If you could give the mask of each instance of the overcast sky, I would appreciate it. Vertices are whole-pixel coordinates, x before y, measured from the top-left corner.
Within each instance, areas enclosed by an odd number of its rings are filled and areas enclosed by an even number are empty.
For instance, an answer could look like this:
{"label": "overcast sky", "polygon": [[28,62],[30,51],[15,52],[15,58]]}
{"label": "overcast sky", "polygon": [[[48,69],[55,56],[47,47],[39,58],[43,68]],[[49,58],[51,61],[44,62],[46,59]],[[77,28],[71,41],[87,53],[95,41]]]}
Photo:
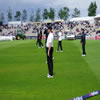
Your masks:
{"label": "overcast sky", "polygon": [[100,12],[100,0],[0,0],[0,12],[6,12],[9,6],[13,11],[24,9],[28,10],[30,12],[32,9],[35,10],[38,8],[40,8],[42,11],[44,8],[48,8],[52,7],[56,9],[56,11],[60,8],[66,6],[70,8],[71,9],[75,8],[75,7],[81,10],[81,16],[87,16],[88,12],[87,11],[89,4],[90,6],[91,1],[96,1],[97,3],[98,8],[97,10],[97,14],[99,14]]}

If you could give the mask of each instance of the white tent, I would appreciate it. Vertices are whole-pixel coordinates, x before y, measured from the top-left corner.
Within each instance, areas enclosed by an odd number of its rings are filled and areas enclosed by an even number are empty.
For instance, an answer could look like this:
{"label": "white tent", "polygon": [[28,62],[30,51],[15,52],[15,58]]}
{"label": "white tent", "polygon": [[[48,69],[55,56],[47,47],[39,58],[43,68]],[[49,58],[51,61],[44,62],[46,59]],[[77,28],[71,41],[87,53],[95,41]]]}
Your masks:
{"label": "white tent", "polygon": [[69,21],[72,22],[78,22],[87,21],[91,23],[92,24],[93,24],[95,20],[94,21],[94,17],[80,17],[76,18],[73,18]]}
{"label": "white tent", "polygon": [[94,17],[95,18],[100,18],[100,14],[99,14]]}
{"label": "white tent", "polygon": [[96,23],[100,23],[100,14],[98,14],[98,15],[94,17]]}
{"label": "white tent", "polygon": [[8,24],[9,28],[11,26],[18,27],[16,26],[21,26],[22,22],[20,21],[12,21],[8,22]]}
{"label": "white tent", "polygon": [[64,20],[59,19],[57,20],[53,21],[55,22],[59,22],[64,23]]}
{"label": "white tent", "polygon": [[48,20],[44,20],[44,23],[52,23],[54,22],[50,19],[46,19]]}

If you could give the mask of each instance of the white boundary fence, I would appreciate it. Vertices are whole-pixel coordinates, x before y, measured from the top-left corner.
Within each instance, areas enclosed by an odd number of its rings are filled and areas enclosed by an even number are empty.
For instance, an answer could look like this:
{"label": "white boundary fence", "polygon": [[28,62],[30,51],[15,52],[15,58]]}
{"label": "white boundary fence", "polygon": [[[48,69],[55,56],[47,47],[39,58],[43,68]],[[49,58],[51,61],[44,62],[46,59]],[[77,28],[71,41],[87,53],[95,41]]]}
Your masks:
{"label": "white boundary fence", "polygon": [[11,40],[11,41],[15,39],[15,36],[0,36],[0,41],[4,41]]}

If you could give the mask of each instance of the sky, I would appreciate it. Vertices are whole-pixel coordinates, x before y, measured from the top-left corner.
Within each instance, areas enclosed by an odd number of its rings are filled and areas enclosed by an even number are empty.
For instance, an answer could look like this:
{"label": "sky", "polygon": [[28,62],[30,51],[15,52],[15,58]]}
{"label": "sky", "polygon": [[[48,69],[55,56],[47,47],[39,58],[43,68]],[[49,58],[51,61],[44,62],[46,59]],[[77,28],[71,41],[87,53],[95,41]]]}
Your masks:
{"label": "sky", "polygon": [[65,7],[69,7],[71,11],[70,13],[72,13],[72,11],[74,8],[78,8],[81,12],[81,16],[86,16],[88,15],[88,11],[87,10],[91,2],[92,1],[92,2],[96,1],[98,7],[97,10],[97,14],[100,14],[100,0],[4,0],[0,0],[0,13],[3,12],[6,14],[7,13],[7,9],[10,7],[14,13],[16,10],[21,10],[25,9],[29,12],[31,12],[33,9],[34,11],[38,8],[40,8],[43,12],[44,7],[45,8],[49,9],[51,7],[55,8],[56,12],[57,11],[61,8],[67,6]]}

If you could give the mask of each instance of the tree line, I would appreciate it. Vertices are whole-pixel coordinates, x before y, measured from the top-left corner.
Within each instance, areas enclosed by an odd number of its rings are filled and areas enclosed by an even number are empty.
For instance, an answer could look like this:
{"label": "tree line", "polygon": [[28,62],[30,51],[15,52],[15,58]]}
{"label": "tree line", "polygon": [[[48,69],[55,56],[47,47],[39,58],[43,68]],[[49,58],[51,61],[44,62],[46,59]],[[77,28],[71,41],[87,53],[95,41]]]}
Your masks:
{"label": "tree line", "polygon": [[[79,9],[78,8],[74,8],[72,14],[70,14],[70,9],[67,7],[62,7],[64,8],[60,8],[57,14],[56,13],[55,9],[54,8],[50,8],[49,10],[45,8],[42,12],[39,8],[34,12],[34,10],[32,10],[30,15],[28,18],[28,13],[26,9],[25,8],[22,12],[20,11],[16,11],[14,16],[13,13],[11,9],[12,8],[8,8],[7,13],[7,20],[10,21],[21,21],[25,22],[27,21],[38,22],[42,19],[45,20],[49,19],[54,20],[56,15],[60,20],[61,19],[65,21],[69,18],[70,15],[72,18],[79,17],[81,13]],[[91,2],[88,9],[88,16],[95,16],[96,14],[97,6],[96,2]],[[5,22],[5,18],[4,13],[0,13],[0,21]]]}

